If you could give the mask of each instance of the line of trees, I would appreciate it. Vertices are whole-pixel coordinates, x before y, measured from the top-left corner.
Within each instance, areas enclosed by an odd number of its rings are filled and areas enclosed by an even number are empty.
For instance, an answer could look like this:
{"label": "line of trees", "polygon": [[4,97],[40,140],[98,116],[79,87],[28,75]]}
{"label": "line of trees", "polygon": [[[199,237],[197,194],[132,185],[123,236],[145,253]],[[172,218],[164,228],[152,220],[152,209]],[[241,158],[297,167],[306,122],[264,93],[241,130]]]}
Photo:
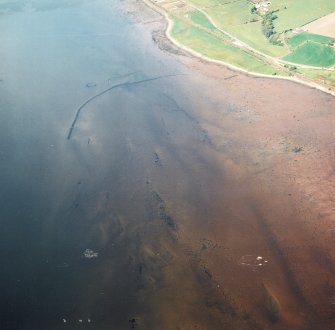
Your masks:
{"label": "line of trees", "polygon": [[273,22],[279,17],[275,14],[278,10],[274,10],[276,11],[271,11],[266,13],[262,18],[262,31],[263,33],[269,40],[273,45],[283,46],[282,42],[279,38],[279,34],[275,31],[275,27]]}
{"label": "line of trees", "polygon": [[276,11],[270,11],[265,14],[262,19],[262,30],[264,35],[268,38],[276,34],[276,33],[273,21],[279,17],[276,15],[275,14]]}

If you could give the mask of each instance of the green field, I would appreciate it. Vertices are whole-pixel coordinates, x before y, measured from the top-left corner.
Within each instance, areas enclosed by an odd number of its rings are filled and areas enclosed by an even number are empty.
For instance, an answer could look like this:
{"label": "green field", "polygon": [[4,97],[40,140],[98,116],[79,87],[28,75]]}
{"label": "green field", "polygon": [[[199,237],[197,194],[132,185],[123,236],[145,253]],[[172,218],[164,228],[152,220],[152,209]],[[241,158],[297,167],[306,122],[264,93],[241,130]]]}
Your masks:
{"label": "green field", "polygon": [[[181,9],[178,17],[178,11],[176,16],[172,15],[173,27],[171,33],[174,39],[187,47],[208,58],[219,60],[250,72],[272,75],[289,76],[296,72],[326,84],[330,87],[335,87],[335,74],[333,69],[327,69],[335,65],[335,51],[333,44],[335,40],[325,36],[306,33],[295,34],[293,30],[321,17],[335,11],[335,0],[281,0],[272,0],[268,10],[269,14],[264,17],[252,9],[254,2],[247,0],[185,0],[189,7]],[[238,39],[260,52],[275,58],[294,63],[285,65],[285,71],[279,70],[260,58],[251,51],[240,49],[238,43],[232,44],[234,38]],[[290,67],[295,69],[287,73]],[[267,28],[271,29],[271,35],[268,32]],[[268,20],[273,24],[271,28]]]}
{"label": "green field", "polygon": [[[231,34],[257,50],[273,57],[280,58],[291,56],[295,61],[301,58],[301,52],[304,48],[299,51],[292,49],[298,46],[300,42],[299,37],[281,46],[271,44],[262,31],[262,18],[257,14],[251,14],[252,2],[247,0],[187,0],[187,2],[206,12],[212,19],[217,27]],[[304,25],[325,15],[335,11],[335,0],[320,0],[316,2],[315,0],[272,0],[269,10],[276,10],[275,15],[278,17],[273,21],[279,40],[285,40],[285,32],[289,32],[289,30]],[[319,54],[328,56],[321,62],[330,63],[329,54],[328,50],[319,45]],[[213,29],[213,26],[209,27],[208,22],[204,17],[196,17],[197,24]],[[324,41],[316,40],[309,39],[321,43]],[[305,61],[301,64],[306,64],[306,59],[302,59]],[[310,46],[306,48],[309,50],[313,47]],[[317,50],[314,46],[314,53]],[[293,51],[293,54],[289,54]]]}
{"label": "green field", "polygon": [[185,17],[189,19],[198,26],[199,26],[214,33],[222,38],[226,39],[227,40],[231,40],[231,38],[227,35],[215,27],[207,17],[206,15],[201,12],[197,10],[192,10],[194,11],[188,12],[186,13]]}
{"label": "green field", "polygon": [[326,70],[312,69],[299,69],[298,71],[306,76],[311,78],[315,78],[320,80],[326,84],[331,87],[335,87],[335,71]]}
{"label": "green field", "polygon": [[322,44],[330,44],[330,43],[335,41],[333,38],[328,37],[320,35],[313,34],[307,33],[301,33],[289,38],[288,42],[289,44],[293,49],[308,41],[311,41],[316,42]]}
{"label": "green field", "polygon": [[188,13],[187,12],[187,17],[189,18],[195,23],[202,26],[207,29],[211,30],[212,31],[217,31],[216,27],[213,25],[203,13],[197,10],[195,10]]}
{"label": "green field", "polygon": [[261,23],[261,18],[256,14],[251,14],[250,9],[251,11],[252,3],[246,0],[225,1],[221,2],[214,0],[189,0],[188,2],[204,10],[213,20],[219,28],[235,36],[239,39],[245,42],[254,48],[269,55],[277,57],[281,57],[289,53],[289,48],[277,46],[271,44],[262,32]]}
{"label": "green field", "polygon": [[266,74],[270,75],[275,74],[286,75],[285,73],[275,69],[271,66],[250,54],[238,48],[228,44],[219,38],[209,33],[194,26],[188,24],[174,16],[171,18],[173,22],[173,27],[171,33],[173,38],[187,47],[209,58],[223,61],[245,70],[252,72]]}
{"label": "green field", "polygon": [[335,11],[335,0],[273,0],[271,2],[271,9],[274,10],[279,9],[279,11],[275,14],[279,17],[274,22],[276,30],[279,32],[300,27],[332,12]]}
{"label": "green field", "polygon": [[323,67],[330,67],[335,65],[335,51],[333,47],[312,41],[307,41],[299,46],[289,55],[283,58],[284,60],[296,63],[307,65]]}

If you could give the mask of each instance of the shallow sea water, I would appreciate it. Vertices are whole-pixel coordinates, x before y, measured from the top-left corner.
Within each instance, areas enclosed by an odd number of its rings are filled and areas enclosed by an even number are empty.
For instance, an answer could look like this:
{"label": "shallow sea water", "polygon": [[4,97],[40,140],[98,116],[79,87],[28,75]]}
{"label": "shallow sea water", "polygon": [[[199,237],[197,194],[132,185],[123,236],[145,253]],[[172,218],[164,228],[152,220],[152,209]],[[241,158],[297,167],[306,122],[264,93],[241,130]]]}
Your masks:
{"label": "shallow sea water", "polygon": [[[169,55],[159,50],[151,39],[150,32],[138,27],[116,1],[58,1],[56,6],[53,2],[37,1],[0,2],[1,58],[0,109],[1,233],[2,269],[0,277],[1,293],[1,329],[51,329],[92,327],[98,329],[120,329],[138,326],[158,328],[151,314],[155,306],[150,300],[151,292],[164,287],[163,269],[174,259],[166,244],[173,246],[177,238],[177,223],[169,212],[174,206],[164,199],[175,193],[180,199],[184,195],[190,197],[182,205],[194,205],[202,198],[197,191],[202,183],[192,181],[193,175],[186,176],[190,156],[195,163],[201,160],[197,150],[208,143],[205,134],[188,112],[194,105],[178,85],[189,70]],[[78,108],[91,98],[117,84],[121,85],[94,99],[83,107],[69,140],[67,136]],[[207,164],[194,166],[207,177]]]}

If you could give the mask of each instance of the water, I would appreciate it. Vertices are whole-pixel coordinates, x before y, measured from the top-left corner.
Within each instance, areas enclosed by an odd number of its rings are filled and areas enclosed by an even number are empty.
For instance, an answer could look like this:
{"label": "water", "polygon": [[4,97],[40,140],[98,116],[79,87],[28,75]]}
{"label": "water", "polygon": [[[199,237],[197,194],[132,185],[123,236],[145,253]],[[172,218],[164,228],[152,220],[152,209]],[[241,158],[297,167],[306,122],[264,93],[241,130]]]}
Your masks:
{"label": "water", "polygon": [[[203,133],[186,111],[193,106],[177,85],[187,73],[184,66],[156,47],[151,40],[150,33],[139,26],[121,10],[118,1],[76,1],[58,2],[57,6],[42,1],[22,2],[2,3],[0,23],[1,38],[1,108],[0,140],[1,202],[1,329],[47,329],[91,327],[98,329],[122,329],[152,322],[153,305],[149,298],[151,292],[163,286],[163,269],[172,257],[160,241],[175,242],[176,228],[160,189],[161,183],[168,181],[167,191],[198,188],[196,183],[182,186],[190,155],[197,161],[196,144],[205,144]],[[97,94],[101,94],[83,107],[69,140],[68,133],[79,107]],[[101,93],[119,83],[120,87]],[[141,254],[141,249],[147,249],[147,257]],[[179,106],[179,102],[186,104],[186,108]],[[152,260],[152,255],[163,254]]]}
{"label": "water", "polygon": [[[252,79],[224,70],[220,81],[200,71],[190,60],[160,50],[152,41],[151,30],[161,28],[160,17],[147,9],[115,1],[94,0],[0,2],[0,201],[1,261],[0,284],[0,329],[130,329],[219,329],[233,327],[240,329],[301,327],[302,319],[318,315],[307,302],[319,301],[311,294],[307,295],[297,279],[302,273],[292,267],[290,256],[282,253],[281,246],[286,244],[273,228],[282,221],[299,218],[291,202],[274,198],[284,194],[281,190],[262,197],[260,192],[273,178],[270,171],[258,182],[255,174],[273,165],[268,154],[247,135],[251,122],[263,129],[260,107],[274,108],[277,115],[295,93],[304,96],[299,104],[307,111],[314,105],[307,97],[324,102],[324,110],[331,109],[331,100],[324,95],[308,92],[301,86],[291,85],[287,90],[284,83]],[[273,315],[267,315],[268,298],[281,303],[280,324],[273,323]],[[292,241],[311,242],[305,231],[292,229]],[[268,98],[270,86],[275,88],[278,102]],[[319,281],[310,281],[310,286],[318,292]],[[268,217],[263,216],[277,201],[280,205],[273,209]],[[129,15],[128,10],[135,10],[135,15]]]}

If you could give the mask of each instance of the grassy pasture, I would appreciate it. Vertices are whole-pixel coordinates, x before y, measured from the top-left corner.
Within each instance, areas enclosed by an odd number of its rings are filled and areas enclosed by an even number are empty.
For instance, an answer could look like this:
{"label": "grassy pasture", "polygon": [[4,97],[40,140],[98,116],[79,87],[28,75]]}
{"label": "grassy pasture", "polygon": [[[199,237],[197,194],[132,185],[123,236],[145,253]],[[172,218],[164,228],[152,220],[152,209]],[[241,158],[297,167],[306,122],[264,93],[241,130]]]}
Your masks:
{"label": "grassy pasture", "polygon": [[[184,16],[198,26],[193,26],[174,17],[174,26],[172,32],[173,37],[187,47],[209,58],[218,59],[254,73],[275,74],[286,76],[286,72],[280,72],[258,58],[222,40],[228,36],[221,32],[217,28],[227,32],[256,49],[275,58],[281,58],[287,61],[299,64],[325,68],[335,66],[335,49],[329,46],[334,39],[320,35],[309,33],[293,34],[290,30],[307,24],[335,11],[335,0],[272,0],[269,10],[274,11],[277,18],[273,21],[277,37],[284,42],[283,46],[271,44],[262,31],[262,18],[257,14],[251,13],[252,2],[248,0],[187,0],[185,1],[195,8]],[[325,81],[334,83],[334,72],[324,69],[316,71],[304,69],[300,73]],[[196,8],[202,9],[213,21],[215,25],[200,11],[196,10]],[[204,31],[203,28],[209,32]]]}
{"label": "grassy pasture", "polygon": [[274,22],[275,28],[277,32],[282,32],[286,30],[293,29],[297,27],[300,27],[306,24],[330,13],[335,11],[335,0],[273,0],[271,2],[271,9],[274,10],[278,9],[280,10],[276,13],[278,17]]}
{"label": "grassy pasture", "polygon": [[276,57],[281,57],[289,53],[288,47],[281,47],[270,44],[268,40],[262,32],[261,19],[257,14],[251,14],[250,10],[253,4],[246,0],[224,0],[220,3],[216,0],[189,0],[188,2],[203,9],[213,20],[219,28],[230,33],[254,48],[267,54]]}
{"label": "grassy pasture", "polygon": [[217,18],[220,18],[217,16],[221,16],[222,24],[225,24],[225,26],[236,26],[244,24],[251,21],[255,18],[259,17],[255,14],[251,14],[250,10],[251,8],[251,3],[246,0],[239,0],[237,1],[224,2],[217,6],[213,6],[206,8],[205,7],[206,11],[212,14],[216,13]]}
{"label": "grassy pasture", "polygon": [[280,57],[284,56],[289,53],[289,47],[285,46],[272,45],[262,32],[261,22],[253,22],[251,23],[245,24],[231,28],[231,34],[235,36],[239,39],[245,42],[253,48],[266,54],[275,57]]}
{"label": "grassy pasture", "polygon": [[213,31],[217,31],[216,27],[214,26],[202,12],[195,10],[194,11],[187,13],[187,17],[189,18],[195,23],[209,30]]}
{"label": "grassy pasture", "polygon": [[308,65],[314,66],[325,67],[329,67],[335,65],[335,53],[334,48],[324,44],[319,43],[312,41],[306,41],[295,49],[292,53],[282,58],[287,61]]}
{"label": "grassy pasture", "polygon": [[285,75],[286,74],[275,69],[266,63],[242,50],[226,43],[222,40],[209,33],[191,25],[189,25],[183,21],[175,17],[172,17],[173,25],[171,33],[174,39],[175,39],[187,47],[209,58],[220,60],[251,72],[266,74],[270,75],[275,74]]}
{"label": "grassy pasture", "polygon": [[328,85],[331,87],[335,87],[335,71],[326,70],[312,69],[304,69],[302,68],[298,70],[298,71],[306,76],[311,78],[315,78],[323,81]]}
{"label": "grassy pasture", "polygon": [[[289,42],[289,45],[280,46],[271,44],[262,32],[261,19],[257,14],[251,14],[250,10],[252,6],[251,2],[247,0],[188,0],[186,1],[204,10],[213,20],[219,28],[228,32],[257,50],[274,57],[281,58],[289,54],[293,46]],[[274,20],[275,29],[278,33],[288,30],[292,28],[299,27],[323,16],[335,10],[335,0],[272,0],[270,10],[279,10],[275,14],[279,17]],[[198,24],[205,26],[206,23],[202,23],[198,20]],[[299,42],[299,38],[291,42]]]}
{"label": "grassy pasture", "polygon": [[288,41],[289,45],[294,48],[308,41],[313,41],[322,44],[328,44],[334,41],[334,39],[329,37],[314,34],[306,33],[301,33],[291,37]]}
{"label": "grassy pasture", "polygon": [[231,40],[231,38],[226,34],[221,31],[215,27],[207,17],[206,15],[201,12],[197,10],[193,10],[195,11],[187,12],[185,15],[185,17],[191,20],[191,21],[199,26],[203,27],[205,29],[210,31],[223,38],[227,40]]}

